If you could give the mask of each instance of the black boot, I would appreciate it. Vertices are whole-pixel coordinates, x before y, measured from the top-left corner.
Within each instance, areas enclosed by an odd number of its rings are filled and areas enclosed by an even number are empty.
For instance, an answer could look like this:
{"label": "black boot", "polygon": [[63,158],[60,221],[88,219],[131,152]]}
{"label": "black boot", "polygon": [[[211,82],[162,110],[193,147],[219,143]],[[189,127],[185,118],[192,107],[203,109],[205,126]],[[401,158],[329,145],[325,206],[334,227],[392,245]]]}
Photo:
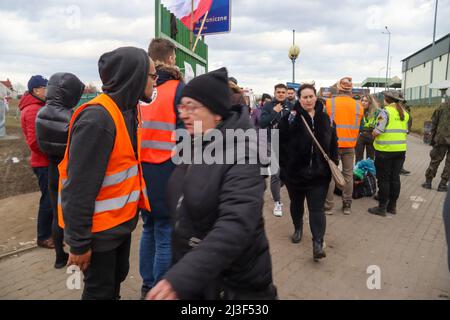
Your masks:
{"label": "black boot", "polygon": [[426,178],[426,182],[422,184],[422,187],[426,189],[432,189],[432,179]]}
{"label": "black boot", "polygon": [[403,168],[402,167],[400,174],[403,175],[409,175],[411,172]]}
{"label": "black boot", "polygon": [[439,183],[438,190],[436,191],[441,192],[447,192],[448,190],[448,188],[447,181],[443,180],[441,180],[440,185]]}
{"label": "black boot", "polygon": [[388,203],[386,211],[391,214],[396,214],[396,201],[389,201],[389,203]]}
{"label": "black boot", "polygon": [[316,262],[321,259],[326,257],[325,251],[323,249],[323,241],[324,240],[320,241],[313,240],[313,257]]}
{"label": "black boot", "polygon": [[368,212],[372,214],[381,216],[386,217],[386,205],[381,205],[381,204],[377,207],[376,207],[368,209]]}
{"label": "black boot", "polygon": [[292,243],[299,243],[301,241],[302,237],[302,227],[298,228],[296,228],[293,235],[292,236],[291,241],[292,239]]}
{"label": "black boot", "polygon": [[69,255],[68,254],[64,252],[63,254],[57,257],[54,266],[54,268],[58,269],[62,269],[63,268],[67,265]]}

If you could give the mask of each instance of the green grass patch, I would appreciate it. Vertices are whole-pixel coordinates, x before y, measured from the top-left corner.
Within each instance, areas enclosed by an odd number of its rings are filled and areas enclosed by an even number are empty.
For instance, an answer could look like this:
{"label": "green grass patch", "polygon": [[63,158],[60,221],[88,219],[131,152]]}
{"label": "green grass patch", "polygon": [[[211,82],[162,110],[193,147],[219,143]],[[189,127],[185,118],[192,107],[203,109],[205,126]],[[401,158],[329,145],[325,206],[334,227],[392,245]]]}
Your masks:
{"label": "green grass patch", "polygon": [[411,131],[417,134],[422,135],[423,135],[425,121],[431,121],[431,118],[433,113],[437,108],[437,106],[413,106],[415,107],[411,107],[411,115],[413,119],[413,122]]}
{"label": "green grass patch", "polygon": [[20,115],[20,111],[18,110],[18,106],[19,100],[17,99],[12,99],[9,104],[9,110],[6,115],[6,128],[20,128],[21,126]]}

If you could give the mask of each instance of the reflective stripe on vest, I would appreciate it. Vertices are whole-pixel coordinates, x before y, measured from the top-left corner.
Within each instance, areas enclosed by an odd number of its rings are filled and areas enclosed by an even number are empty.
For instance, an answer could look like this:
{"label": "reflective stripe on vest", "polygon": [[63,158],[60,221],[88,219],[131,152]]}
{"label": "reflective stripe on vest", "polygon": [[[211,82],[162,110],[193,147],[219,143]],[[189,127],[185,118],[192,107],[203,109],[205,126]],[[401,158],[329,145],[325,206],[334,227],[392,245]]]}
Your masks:
{"label": "reflective stripe on vest", "polygon": [[176,142],[175,132],[176,128],[176,115],[174,107],[176,92],[180,81],[176,80],[170,80],[155,88],[155,99],[149,104],[144,104],[140,105],[140,112],[142,116],[142,126],[141,161],[148,163],[159,164],[169,160],[174,153]]}
{"label": "reflective stripe on vest", "polygon": [[168,142],[150,141],[142,141],[141,146],[142,149],[148,149],[163,150],[172,152],[173,148],[176,146],[175,142]]}
{"label": "reflective stripe on vest", "polygon": [[[336,123],[336,129],[338,137],[338,143],[340,148],[354,148],[356,145],[359,133],[360,125],[363,114],[363,110],[358,101],[355,100],[350,97],[344,96],[346,97],[334,97],[328,100],[326,106],[327,111],[332,121]],[[355,104],[355,108],[353,110],[353,115],[349,116],[348,112],[350,108],[350,102]],[[346,101],[338,101],[347,97]]]}
{"label": "reflective stripe on vest", "polygon": [[176,128],[175,124],[162,122],[152,121],[154,122],[143,121],[142,128],[145,129],[150,129],[168,131],[174,131]]}
{"label": "reflective stripe on vest", "polygon": [[405,117],[402,122],[399,115],[394,103],[385,107],[385,109],[388,114],[388,123],[384,132],[375,138],[374,145],[375,150],[383,152],[401,152],[407,150],[407,136],[408,130],[407,130],[409,118],[410,118],[409,114],[405,111]]}
{"label": "reflective stripe on vest", "polygon": [[377,119],[375,115],[373,115],[368,119],[365,117],[363,117],[364,124],[363,127],[365,129],[374,129],[376,125],[377,121]]}
{"label": "reflective stripe on vest", "polygon": [[[107,110],[114,122],[116,131],[116,135],[113,149],[110,155],[104,178],[100,189],[95,201],[92,225],[92,233],[101,232],[115,227],[134,218],[137,213],[139,208],[150,210],[145,184],[140,163],[140,150],[136,158],[122,113],[111,98],[104,94],[102,94],[76,110],[71,120],[69,127],[69,137],[65,155],[58,168],[60,172],[58,202],[58,222],[60,226],[64,228],[64,221],[63,202],[64,190],[67,186],[67,171],[71,139],[70,137],[73,124],[80,113],[91,105],[100,105]],[[137,140],[139,145],[141,141],[138,130]],[[83,199],[76,199],[76,201],[82,203]],[[74,201],[74,199],[69,199],[66,201]]]}
{"label": "reflective stripe on vest", "polygon": [[[114,198],[107,200],[96,201],[94,214],[95,214],[111,210],[115,210],[119,209],[129,203],[139,200],[140,191],[134,191],[126,195]],[[139,168],[137,164],[127,170],[105,177],[102,184],[102,188],[104,187],[108,187],[119,184],[130,178],[135,177],[139,174]],[[61,179],[62,188],[66,187],[67,179]],[[61,205],[61,195],[59,192],[58,197],[58,204]],[[145,189],[144,194],[147,194]]]}
{"label": "reflective stripe on vest", "polygon": [[339,141],[348,142],[357,142],[357,138],[339,138]]}

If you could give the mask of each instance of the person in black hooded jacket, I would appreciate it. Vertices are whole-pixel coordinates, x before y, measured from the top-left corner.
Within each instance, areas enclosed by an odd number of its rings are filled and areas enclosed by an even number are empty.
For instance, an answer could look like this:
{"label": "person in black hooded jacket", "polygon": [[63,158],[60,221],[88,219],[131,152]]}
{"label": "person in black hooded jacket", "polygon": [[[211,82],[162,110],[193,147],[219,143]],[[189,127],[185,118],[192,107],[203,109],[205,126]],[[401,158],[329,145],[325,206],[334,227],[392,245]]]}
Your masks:
{"label": "person in black hooded jacket", "polygon": [[[64,234],[66,243],[70,246],[69,265],[77,265],[84,273],[84,288],[82,299],[112,300],[120,298],[120,284],[125,280],[129,270],[129,257],[132,231],[136,228],[138,217],[138,210],[133,218],[115,227],[99,232],[92,232],[93,218],[96,205],[96,200],[103,183],[116,138],[116,125],[108,111],[102,105],[90,105],[78,115],[71,130],[68,151],[67,178],[61,191],[61,205],[65,225]],[[157,77],[155,67],[145,50],[132,47],[123,47],[101,55],[98,64],[100,77],[103,83],[102,90],[120,109],[136,159],[138,150],[137,140],[138,120],[137,106],[140,99],[150,103],[153,90],[153,84]]]}
{"label": "person in black hooded jacket", "polygon": [[313,237],[313,256],[316,261],[326,256],[323,247],[326,223],[324,208],[327,192],[331,179],[331,172],[328,164],[321,152],[315,144],[303,121],[302,116],[307,122],[321,146],[333,161],[338,162],[338,147],[336,130],[325,110],[323,104],[317,99],[315,86],[308,84],[304,84],[299,89],[298,93],[299,99],[292,112],[281,119],[279,127],[280,133],[280,156],[281,178],[286,184],[291,202],[290,208],[295,231],[292,237],[292,242],[297,243],[301,241],[303,229],[304,201],[306,197],[310,219],[310,226]]}
{"label": "person in black hooded jacket", "polygon": [[[268,241],[264,229],[264,220],[262,215],[265,184],[258,164],[249,164],[249,151],[234,153],[237,161],[222,162],[225,153],[245,147],[245,141],[225,142],[225,135],[236,130],[254,130],[244,106],[238,105],[232,108],[226,68],[223,68],[200,76],[190,81],[183,90],[181,105],[179,111],[188,135],[194,138],[194,153],[222,149],[223,153],[216,153],[218,162],[207,164],[202,161],[194,164],[184,163],[177,167],[169,181],[167,192],[168,196],[168,206],[174,220],[174,228],[172,240],[173,265],[158,284],[147,295],[148,300],[195,299],[205,299],[209,300],[222,299],[275,299],[277,295],[272,278],[272,267]],[[195,131],[194,122],[201,123],[201,131]],[[204,142],[198,144],[196,139],[200,139]]]}
{"label": "person in black hooded jacket", "polygon": [[46,105],[38,112],[36,120],[36,129],[37,141],[40,148],[49,158],[48,177],[49,181],[48,183],[49,191],[53,213],[52,235],[55,246],[56,255],[55,268],[59,269],[65,266],[68,259],[68,255],[63,248],[63,229],[58,226],[57,212],[58,190],[58,178],[59,180],[58,165],[64,156],[67,143],[69,123],[73,113],[73,109],[79,101],[85,88],[84,84],[74,75],[70,73],[56,73],[50,79],[47,86]]}

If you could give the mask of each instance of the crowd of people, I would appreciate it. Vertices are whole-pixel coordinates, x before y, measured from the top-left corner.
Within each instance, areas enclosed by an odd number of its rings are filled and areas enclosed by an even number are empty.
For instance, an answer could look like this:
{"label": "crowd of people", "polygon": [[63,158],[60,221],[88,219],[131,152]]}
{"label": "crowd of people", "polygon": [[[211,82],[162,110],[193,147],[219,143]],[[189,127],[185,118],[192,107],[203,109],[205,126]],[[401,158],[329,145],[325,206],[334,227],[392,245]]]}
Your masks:
{"label": "crowd of people", "polygon": [[[249,108],[239,83],[223,68],[198,76],[186,84],[176,64],[176,48],[170,40],[152,39],[148,51],[132,47],[123,47],[103,54],[97,63],[102,84],[102,93],[76,109],[85,85],[72,73],[56,73],[48,80],[41,76],[32,76],[20,104],[23,131],[31,151],[31,165],[38,179],[41,192],[38,219],[38,245],[56,251],[55,269],[75,264],[84,274],[83,299],[120,299],[120,285],[128,275],[131,237],[141,217],[143,224],[139,253],[139,269],[142,280],[141,299],[158,300],[185,299],[277,299],[277,289],[273,282],[271,257],[263,219],[264,195],[267,177],[261,174],[261,164],[250,161],[250,145],[240,140],[203,139],[214,130],[224,135],[231,130],[279,130],[279,141],[272,141],[270,132],[264,144],[272,161],[276,161],[280,168],[267,179],[274,203],[273,215],[283,217],[283,206],[280,189],[285,185],[288,192],[293,226],[292,243],[301,243],[306,199],[313,242],[313,260],[325,259],[326,214],[333,214],[335,185],[328,159],[341,165],[346,184],[342,189],[342,213],[349,216],[352,212],[353,172],[355,162],[368,158],[375,160],[379,205],[368,212],[377,215],[396,214],[396,204],[400,194],[400,174],[404,164],[411,116],[406,110],[404,98],[396,91],[385,91],[383,107],[370,94],[358,100],[352,97],[352,78],[346,77],[337,82],[337,95],[328,99],[319,98],[314,84],[303,83],[297,91],[282,84],[275,85],[274,97],[264,93],[256,108]],[[180,128],[196,140],[201,138],[200,151],[224,148],[223,154],[234,153],[234,162],[221,161],[213,164],[191,162],[175,165],[173,158]],[[425,187],[430,187],[438,166],[449,147],[448,122],[449,105],[439,109],[434,117],[435,129],[433,160],[427,173]],[[450,170],[448,158],[438,191],[446,191]],[[271,153],[276,142],[279,146],[279,154]],[[195,153],[197,144],[193,142],[191,158]]]}

